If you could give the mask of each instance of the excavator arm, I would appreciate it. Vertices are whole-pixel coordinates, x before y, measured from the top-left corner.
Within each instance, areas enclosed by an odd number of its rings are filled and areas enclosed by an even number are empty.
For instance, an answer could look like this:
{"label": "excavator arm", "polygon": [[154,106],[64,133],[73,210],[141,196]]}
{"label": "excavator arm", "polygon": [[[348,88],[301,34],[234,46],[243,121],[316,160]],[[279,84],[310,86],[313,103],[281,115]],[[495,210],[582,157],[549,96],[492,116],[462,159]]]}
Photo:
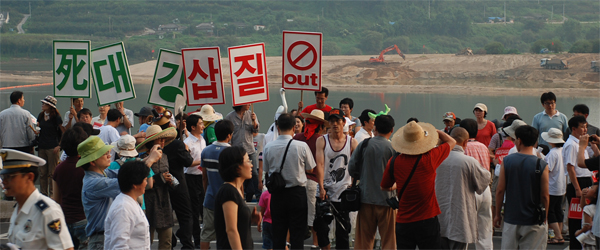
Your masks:
{"label": "excavator arm", "polygon": [[374,62],[383,63],[384,61],[384,54],[390,51],[395,50],[405,61],[405,56],[400,50],[397,46],[398,45],[395,45],[388,47],[382,51],[381,52],[378,58],[373,57],[369,59],[369,62]]}

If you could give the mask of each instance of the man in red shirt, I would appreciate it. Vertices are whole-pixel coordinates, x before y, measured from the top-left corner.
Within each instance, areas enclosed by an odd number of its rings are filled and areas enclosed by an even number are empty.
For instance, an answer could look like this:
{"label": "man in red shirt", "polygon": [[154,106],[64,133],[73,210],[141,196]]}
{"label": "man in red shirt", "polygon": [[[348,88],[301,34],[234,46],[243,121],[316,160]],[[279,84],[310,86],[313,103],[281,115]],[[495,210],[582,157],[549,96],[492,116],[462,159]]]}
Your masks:
{"label": "man in red shirt", "polygon": [[303,103],[301,100],[298,104],[298,110],[302,110],[301,114],[302,113],[311,113],[312,110],[317,109],[324,111],[322,112],[327,112],[331,111],[332,107],[328,105],[325,104],[326,100],[327,100],[329,91],[326,87],[322,87],[320,91],[316,91],[314,92],[316,101],[316,104],[313,104],[308,106],[303,109]]}
{"label": "man in red shirt", "polygon": [[[441,249],[440,225],[437,217],[441,212],[436,198],[435,189],[436,170],[439,166],[448,156],[456,141],[445,132],[437,130],[432,124],[411,121],[395,133],[392,138],[392,146],[400,154],[393,157],[388,164],[384,173],[381,183],[382,190],[398,189],[399,206],[396,218],[396,241],[397,249],[415,249],[418,245],[420,249]],[[439,138],[442,143],[436,147]]]}

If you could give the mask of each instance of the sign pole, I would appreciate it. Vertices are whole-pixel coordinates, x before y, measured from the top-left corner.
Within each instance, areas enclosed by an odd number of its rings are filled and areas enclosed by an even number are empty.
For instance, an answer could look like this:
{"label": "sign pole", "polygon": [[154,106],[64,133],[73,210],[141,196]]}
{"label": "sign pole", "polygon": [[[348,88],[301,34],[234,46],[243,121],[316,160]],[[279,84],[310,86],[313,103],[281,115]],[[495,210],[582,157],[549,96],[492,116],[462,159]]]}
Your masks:
{"label": "sign pole", "polygon": [[303,102],[303,90],[301,90],[301,100],[299,101]]}
{"label": "sign pole", "polygon": [[251,106],[251,112],[254,113],[254,107],[252,103]]}

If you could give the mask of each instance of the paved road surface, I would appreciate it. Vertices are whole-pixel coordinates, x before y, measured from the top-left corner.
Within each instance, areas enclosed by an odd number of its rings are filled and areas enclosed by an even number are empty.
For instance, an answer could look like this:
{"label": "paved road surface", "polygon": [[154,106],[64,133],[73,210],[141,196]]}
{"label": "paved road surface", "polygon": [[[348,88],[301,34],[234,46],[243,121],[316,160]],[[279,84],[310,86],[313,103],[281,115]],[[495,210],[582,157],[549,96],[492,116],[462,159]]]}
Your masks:
{"label": "paved road surface", "polygon": [[27,20],[30,16],[29,14],[25,14],[22,16],[24,16],[23,18],[17,26],[18,34],[24,34],[25,32],[22,28],[23,25]]}

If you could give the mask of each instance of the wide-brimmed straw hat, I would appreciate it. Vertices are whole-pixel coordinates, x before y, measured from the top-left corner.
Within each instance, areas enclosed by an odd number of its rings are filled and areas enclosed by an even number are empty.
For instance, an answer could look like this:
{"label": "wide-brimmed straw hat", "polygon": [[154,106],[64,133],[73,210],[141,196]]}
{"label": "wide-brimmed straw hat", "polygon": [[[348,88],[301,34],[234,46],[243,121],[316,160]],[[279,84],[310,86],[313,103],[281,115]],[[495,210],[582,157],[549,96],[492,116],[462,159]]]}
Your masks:
{"label": "wide-brimmed straw hat", "polygon": [[112,149],[114,146],[110,145],[106,145],[98,136],[90,136],[85,140],[78,145],[77,150],[81,158],[80,158],[76,164],[76,167],[80,167],[88,163],[96,160]]}
{"label": "wide-brimmed straw hat", "polygon": [[318,109],[314,109],[309,113],[301,113],[302,117],[306,119],[311,119],[322,122],[326,122],[325,119],[325,115],[323,111]]}
{"label": "wide-brimmed straw hat", "polygon": [[395,150],[400,153],[410,155],[419,155],[428,152],[436,146],[438,142],[439,136],[435,127],[428,123],[421,122],[417,123],[413,121],[400,128],[392,137],[392,145]]}
{"label": "wide-brimmed straw hat", "polygon": [[201,116],[203,121],[215,121],[223,119],[223,116],[219,114],[216,113],[214,109],[211,105],[203,105],[200,111],[193,114],[197,114]]}
{"label": "wide-brimmed straw hat", "polygon": [[176,137],[177,133],[176,129],[174,127],[170,127],[166,129],[163,130],[159,125],[152,125],[147,128],[146,133],[147,136],[145,140],[136,147],[136,149],[139,153],[146,152],[147,150],[145,146],[148,142],[155,141],[153,140],[164,138],[166,139],[165,144],[165,146],[172,142]]}
{"label": "wide-brimmed straw hat", "polygon": [[562,131],[556,128],[551,128],[547,131],[549,132],[545,132],[541,133],[541,137],[546,141],[550,143],[557,143],[555,144],[561,143],[565,143],[565,141],[563,139],[563,135]]}
{"label": "wide-brimmed straw hat", "polygon": [[501,129],[507,134],[507,135],[516,140],[515,132],[518,127],[525,125],[527,125],[524,121],[520,120],[514,120],[510,126]]}
{"label": "wide-brimmed straw hat", "polygon": [[50,106],[56,109],[57,99],[54,97],[49,95],[47,96],[43,99],[42,98],[41,102]]}
{"label": "wide-brimmed straw hat", "polygon": [[110,144],[115,147],[112,149],[118,154],[121,156],[130,157],[135,157],[139,154],[136,150],[135,146],[136,140],[133,136],[129,135],[122,135],[118,140]]}

